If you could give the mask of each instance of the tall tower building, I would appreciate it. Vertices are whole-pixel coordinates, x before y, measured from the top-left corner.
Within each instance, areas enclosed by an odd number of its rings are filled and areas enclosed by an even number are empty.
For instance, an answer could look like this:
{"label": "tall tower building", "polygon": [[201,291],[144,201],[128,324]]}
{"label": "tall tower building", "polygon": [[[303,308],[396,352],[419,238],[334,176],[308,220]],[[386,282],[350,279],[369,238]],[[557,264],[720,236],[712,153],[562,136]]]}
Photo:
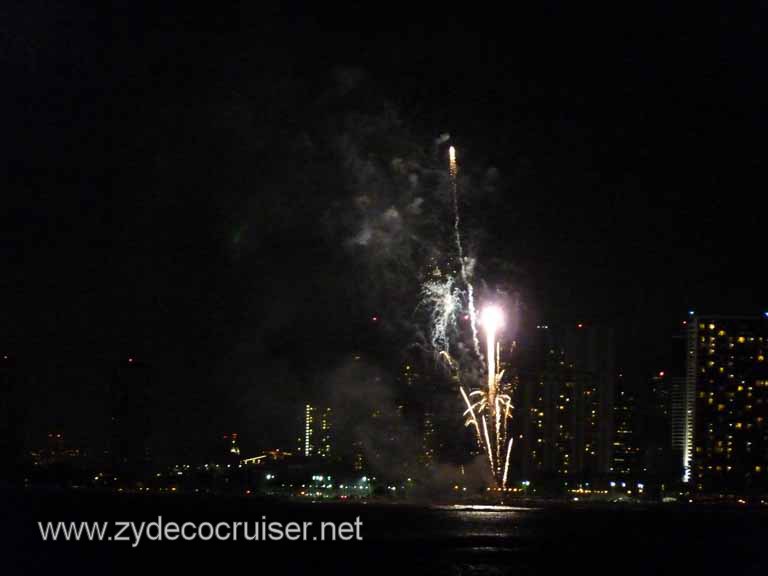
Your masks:
{"label": "tall tower building", "polygon": [[672,485],[679,483],[683,480],[684,460],[683,456],[686,452],[691,453],[692,423],[692,410],[688,413],[686,378],[682,376],[671,376],[662,371],[650,380],[649,408],[646,417],[646,452],[644,461],[650,475],[661,484]]}
{"label": "tall tower building", "polygon": [[435,429],[434,414],[428,411],[424,413],[421,430],[422,434],[422,448],[420,456],[421,463],[424,467],[429,468],[433,466],[435,461]]}
{"label": "tall tower building", "polygon": [[768,352],[768,316],[725,316],[692,314],[688,322],[687,341],[686,390],[684,395],[686,423],[683,433],[686,450],[683,456],[684,476],[698,492],[738,493],[764,490],[768,487],[766,468],[768,464],[768,431],[765,420],[768,415],[768,364],[765,357]]}
{"label": "tall tower building", "polygon": [[556,326],[552,324],[539,324],[531,338],[531,342],[519,351],[521,359],[517,417],[521,420],[516,431],[522,454],[521,473],[526,478],[539,478],[584,480],[607,475],[610,471],[613,430],[614,380],[614,347],[612,331],[606,327],[578,324],[571,326]]}
{"label": "tall tower building", "polygon": [[303,432],[300,438],[300,452],[306,457],[314,456],[315,450],[314,438],[315,416],[315,407],[308,403],[304,406],[303,421]]}
{"label": "tall tower building", "polygon": [[614,419],[615,429],[613,443],[611,472],[621,479],[635,479],[640,471],[639,449],[637,443],[636,414],[636,396],[624,385],[618,387],[614,408]]}
{"label": "tall tower building", "polygon": [[333,428],[332,409],[328,407],[318,409],[318,432],[317,453],[321,458],[330,459],[332,455],[332,440]]}
{"label": "tall tower building", "polygon": [[307,457],[313,457],[330,458],[332,454],[333,440],[333,416],[331,407],[322,407],[308,403],[303,406],[302,432],[298,439],[298,452]]}

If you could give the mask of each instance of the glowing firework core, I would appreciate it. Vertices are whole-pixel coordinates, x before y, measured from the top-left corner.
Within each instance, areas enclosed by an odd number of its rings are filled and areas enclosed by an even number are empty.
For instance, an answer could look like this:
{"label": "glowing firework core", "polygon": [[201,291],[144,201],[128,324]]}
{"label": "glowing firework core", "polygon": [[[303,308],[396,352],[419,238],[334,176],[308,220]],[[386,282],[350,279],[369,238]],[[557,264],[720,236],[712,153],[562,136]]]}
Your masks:
{"label": "glowing firework core", "polygon": [[503,327],[504,321],[504,316],[502,310],[497,306],[493,305],[489,305],[484,307],[481,313],[481,322],[485,330],[487,335],[490,335],[495,338],[495,334],[499,328]]}

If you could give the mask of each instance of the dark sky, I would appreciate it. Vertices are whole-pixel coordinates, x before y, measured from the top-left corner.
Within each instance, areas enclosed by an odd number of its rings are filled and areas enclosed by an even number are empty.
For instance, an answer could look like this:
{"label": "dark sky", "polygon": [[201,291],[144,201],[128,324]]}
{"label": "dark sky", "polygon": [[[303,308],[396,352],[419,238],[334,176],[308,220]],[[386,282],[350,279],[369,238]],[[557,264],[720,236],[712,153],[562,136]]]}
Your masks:
{"label": "dark sky", "polygon": [[[467,223],[481,232],[477,246],[480,263],[508,261],[520,275],[504,281],[522,291],[528,313],[550,320],[606,322],[618,328],[619,361],[639,378],[667,362],[669,337],[687,310],[760,313],[768,305],[759,280],[765,260],[765,12],[744,6],[675,11],[662,3],[609,12],[554,8],[531,13],[445,5],[423,10],[386,4],[341,10],[284,3],[272,9],[260,3],[190,12],[188,7],[110,9],[102,14],[51,2],[30,2],[0,15],[0,56],[4,68],[3,111],[2,346],[43,373],[31,387],[33,436],[53,424],[87,437],[104,428],[108,384],[128,355],[145,359],[153,368],[154,404],[169,444],[194,444],[212,429],[241,428],[256,438],[276,421],[253,416],[262,409],[293,403],[352,349],[387,344],[397,330],[370,333],[374,305],[360,297],[359,266],[339,245],[337,216],[349,200],[338,158],[318,141],[341,126],[348,111],[379,113],[389,101],[420,145],[427,146],[440,132],[450,131],[468,169],[496,166],[503,182],[492,195],[472,199]],[[339,95],[337,68],[359,68],[364,76],[353,95]],[[300,144],[306,136],[314,142],[310,153]]]}

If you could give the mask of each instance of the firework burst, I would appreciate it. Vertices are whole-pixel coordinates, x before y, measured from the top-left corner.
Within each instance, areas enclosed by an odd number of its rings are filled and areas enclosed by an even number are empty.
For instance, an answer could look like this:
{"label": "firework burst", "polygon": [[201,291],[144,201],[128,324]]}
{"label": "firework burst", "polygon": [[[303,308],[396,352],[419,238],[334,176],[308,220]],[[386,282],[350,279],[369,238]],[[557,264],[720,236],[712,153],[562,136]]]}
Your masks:
{"label": "firework burst", "polygon": [[430,313],[430,336],[433,349],[440,352],[450,353],[450,334],[456,328],[457,314],[461,308],[461,292],[452,275],[437,276],[427,281],[422,285],[420,306],[424,306]]}
{"label": "firework burst", "polygon": [[[460,228],[456,152],[452,145],[449,150],[449,174],[451,181],[454,212],[454,238],[460,269],[460,278],[440,275],[439,270],[421,287],[421,303],[431,311],[431,343],[450,370],[464,402],[465,425],[474,429],[478,446],[486,455],[495,483],[502,488],[506,486],[513,439],[508,430],[513,408],[511,397],[511,387],[503,382],[504,371],[500,369],[500,347],[497,337],[504,323],[504,315],[499,307],[491,305],[485,307],[479,320],[474,301],[474,288],[471,281],[474,261],[464,255]],[[462,381],[462,368],[450,353],[450,339],[452,334],[458,332],[456,322],[458,314],[463,314],[466,307],[476,359],[487,372],[487,386],[467,390]],[[478,324],[483,327],[486,339],[486,355],[481,354]]]}

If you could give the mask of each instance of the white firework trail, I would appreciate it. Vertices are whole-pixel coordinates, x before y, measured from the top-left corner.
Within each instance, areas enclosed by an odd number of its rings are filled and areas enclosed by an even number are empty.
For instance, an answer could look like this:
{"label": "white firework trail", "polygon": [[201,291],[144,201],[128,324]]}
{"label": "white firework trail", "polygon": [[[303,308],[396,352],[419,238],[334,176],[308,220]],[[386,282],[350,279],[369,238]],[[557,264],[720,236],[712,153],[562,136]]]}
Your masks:
{"label": "white firework trail", "polygon": [[484,433],[487,446],[487,453],[492,473],[495,477],[495,470],[493,456],[493,451],[488,431],[487,422],[484,415],[482,419],[483,425]]}
{"label": "white firework trail", "polygon": [[457,178],[458,170],[455,147],[451,146],[449,149],[449,173],[451,180],[454,210],[454,233],[461,273],[462,280],[467,288],[467,305],[475,352],[482,364],[483,359],[480,349],[480,345],[477,328],[477,315],[474,303],[474,290],[471,280],[471,276],[467,269],[467,263],[465,259],[461,237],[460,224],[460,214],[458,198],[458,183]]}
{"label": "white firework trail", "polygon": [[478,443],[482,448],[482,439],[480,435],[480,431],[479,426],[475,412],[474,407],[471,403],[463,387],[460,386],[460,391],[467,405],[467,409],[464,414],[467,418],[465,426],[473,425],[475,429],[477,436]]}
{"label": "white firework trail", "polygon": [[502,487],[505,487],[507,482],[508,473],[510,456],[513,443],[513,438],[510,438],[508,444],[503,475],[502,482]]}

